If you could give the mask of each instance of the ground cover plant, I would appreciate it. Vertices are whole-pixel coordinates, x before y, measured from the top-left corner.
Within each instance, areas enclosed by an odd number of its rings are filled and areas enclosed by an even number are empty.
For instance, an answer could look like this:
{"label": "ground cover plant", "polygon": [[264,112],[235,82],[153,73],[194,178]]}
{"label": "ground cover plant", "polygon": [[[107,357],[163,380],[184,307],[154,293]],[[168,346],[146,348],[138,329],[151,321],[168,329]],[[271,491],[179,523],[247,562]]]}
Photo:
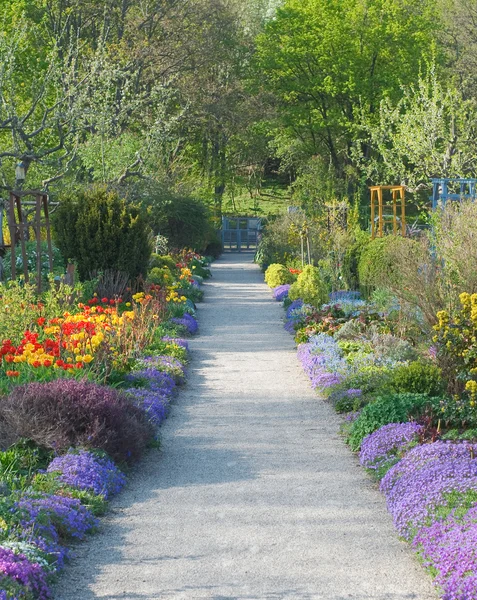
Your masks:
{"label": "ground cover plant", "polygon": [[3,339],[0,348],[0,571],[0,598],[7,600],[45,600],[51,597],[49,584],[70,557],[69,544],[83,539],[98,528],[98,518],[105,510],[109,499],[121,491],[126,482],[126,474],[145,451],[158,444],[158,428],[167,416],[171,400],[185,380],[188,357],[188,337],[198,331],[194,301],[201,297],[200,282],[210,274],[206,260],[189,250],[159,257],[168,269],[161,283],[146,282],[144,291],[129,291],[125,297],[91,295],[89,299],[80,298],[79,290],[62,288],[46,292],[41,299],[35,297],[33,288],[12,283],[3,287],[0,311],[8,319],[2,322]]}

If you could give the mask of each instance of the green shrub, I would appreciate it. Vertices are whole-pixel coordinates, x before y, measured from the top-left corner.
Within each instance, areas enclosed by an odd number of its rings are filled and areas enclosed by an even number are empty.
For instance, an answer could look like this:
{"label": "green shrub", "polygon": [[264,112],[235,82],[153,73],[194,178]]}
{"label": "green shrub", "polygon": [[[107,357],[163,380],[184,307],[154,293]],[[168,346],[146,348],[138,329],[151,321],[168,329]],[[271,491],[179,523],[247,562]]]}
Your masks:
{"label": "green shrub", "polygon": [[288,295],[291,300],[301,299],[306,303],[316,307],[319,307],[328,300],[328,290],[321,276],[319,269],[311,265],[306,265],[301,274],[299,274],[296,282],[292,284]]}
{"label": "green shrub", "polygon": [[276,263],[270,265],[267,269],[265,273],[265,281],[270,288],[274,288],[283,284],[292,283],[293,279],[294,279],[288,268],[281,264]]}
{"label": "green shrub", "polygon": [[170,270],[166,267],[161,268],[155,267],[149,271],[147,278],[147,283],[152,284],[163,286],[172,284],[174,278]]}
{"label": "green shrub", "polygon": [[178,272],[174,258],[168,255],[161,255],[153,253],[151,256],[149,265],[150,269],[158,268],[161,269],[165,267],[169,269],[172,272]]}
{"label": "green shrub", "polygon": [[358,268],[358,274],[360,286],[371,288],[381,285],[393,272],[395,268],[392,258],[392,248],[403,241],[401,237],[389,235],[381,238],[376,238],[372,240],[362,248],[359,259]]}
{"label": "green shrub", "polygon": [[392,394],[380,397],[373,402],[365,406],[358,418],[352,425],[350,429],[347,441],[353,451],[358,451],[364,438],[386,424],[404,422],[408,421],[410,417],[417,417],[425,412],[427,408],[432,406],[433,402],[429,396],[425,394]]}
{"label": "green shrub", "polygon": [[392,387],[399,393],[426,394],[430,396],[440,396],[444,391],[445,387],[445,383],[442,377],[441,369],[435,365],[428,363],[418,361],[414,361],[407,365],[399,366],[392,370],[391,383]]}
{"label": "green shrub", "polygon": [[216,234],[207,207],[200,202],[188,197],[174,197],[166,200],[159,199],[153,204],[151,214],[153,226],[157,227],[167,238],[171,248],[190,248],[197,251],[204,251],[212,243],[216,242]]}
{"label": "green shrub", "polygon": [[110,192],[104,187],[98,187],[79,194],[79,198],[63,200],[54,215],[54,232],[57,244],[65,260],[73,259],[77,262],[79,277],[83,280],[87,279],[92,272],[108,270],[125,273],[131,278],[146,274],[152,250],[152,234],[146,214],[138,207],[127,203],[115,192]]}

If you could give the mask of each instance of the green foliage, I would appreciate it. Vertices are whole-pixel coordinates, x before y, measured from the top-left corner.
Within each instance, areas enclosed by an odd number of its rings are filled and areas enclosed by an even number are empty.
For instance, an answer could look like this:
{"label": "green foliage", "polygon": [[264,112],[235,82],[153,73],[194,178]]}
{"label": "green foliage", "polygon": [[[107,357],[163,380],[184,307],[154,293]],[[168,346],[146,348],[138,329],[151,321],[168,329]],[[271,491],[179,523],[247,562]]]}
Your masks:
{"label": "green foliage", "polygon": [[151,257],[149,265],[151,269],[157,268],[161,269],[165,267],[174,273],[178,272],[174,258],[168,255],[161,255],[153,253]]}
{"label": "green foliage", "polygon": [[325,155],[337,172],[343,174],[344,166],[342,158],[354,134],[355,116],[359,107],[367,114],[373,114],[383,97],[400,97],[400,84],[412,84],[419,74],[422,63],[431,58],[434,47],[435,31],[440,25],[434,0],[427,0],[417,4],[411,0],[371,0],[365,3],[355,0],[288,0],[278,9],[276,18],[268,23],[263,34],[258,38],[257,63],[257,76],[261,84],[274,93],[279,100],[281,123],[286,131],[279,136],[281,144],[291,148],[294,155]]}
{"label": "green foliage", "polygon": [[77,262],[79,275],[82,280],[88,279],[91,272],[109,270],[123,272],[132,278],[146,273],[152,249],[152,238],[147,216],[136,206],[128,204],[117,193],[108,191],[105,187],[97,187],[80,194],[78,198],[63,200],[55,214],[54,229],[57,243],[65,259],[73,259]]}
{"label": "green foliage", "polygon": [[361,250],[358,265],[358,272],[359,282],[361,286],[374,287],[379,286],[382,282],[387,280],[395,268],[391,251],[394,246],[401,242],[401,238],[389,235],[369,241]]}
{"label": "green foliage", "polygon": [[420,361],[414,361],[407,365],[398,366],[393,370],[391,378],[391,384],[396,391],[400,393],[426,394],[429,396],[438,396],[443,394],[445,387],[445,382],[443,379],[441,370],[438,366]]}
{"label": "green foliage", "polygon": [[276,263],[270,265],[267,269],[265,273],[265,281],[270,288],[274,288],[280,285],[292,283],[294,279],[288,268],[281,264]]}
{"label": "green foliage", "polygon": [[307,265],[299,275],[297,281],[293,283],[289,291],[289,298],[292,300],[301,299],[306,303],[318,308],[328,300],[328,290],[323,280],[319,269],[311,265]]}
{"label": "green foliage", "polygon": [[156,198],[152,197],[148,202],[151,206],[151,223],[154,229],[167,237],[170,248],[190,248],[197,251],[203,251],[216,237],[209,212],[204,204],[190,197]]}
{"label": "green foliage", "polygon": [[[37,241],[27,241],[26,246],[28,272],[35,277],[37,270]],[[46,241],[41,241],[41,268],[42,278],[46,278],[49,273],[49,267],[48,246]],[[53,245],[53,262],[54,272],[61,274],[64,272],[63,265],[64,261],[58,248]],[[11,251],[7,250],[3,258],[4,279],[11,279]],[[16,277],[23,276],[23,258],[20,246],[16,247]]]}
{"label": "green foliage", "polygon": [[[390,383],[392,370],[390,368],[371,365],[362,368],[358,371],[346,377],[343,382],[334,387],[329,399],[334,404],[337,412],[347,412],[358,409],[379,394],[391,393],[393,391]],[[362,395],[356,399],[347,397],[344,393],[349,389],[361,389]]]}
{"label": "green foliage", "polygon": [[372,403],[364,407],[357,420],[352,424],[347,441],[353,451],[358,451],[364,438],[386,424],[405,422],[411,417],[416,417],[424,413],[431,403],[430,397],[425,394],[392,394],[379,397]]}

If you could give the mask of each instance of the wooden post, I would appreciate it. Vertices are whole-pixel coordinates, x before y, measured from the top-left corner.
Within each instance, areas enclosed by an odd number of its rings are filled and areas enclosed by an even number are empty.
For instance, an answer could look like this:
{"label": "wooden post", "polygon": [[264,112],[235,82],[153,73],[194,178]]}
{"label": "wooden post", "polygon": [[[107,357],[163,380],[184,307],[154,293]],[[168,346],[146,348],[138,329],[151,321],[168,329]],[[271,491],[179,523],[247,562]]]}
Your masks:
{"label": "wooden post", "polygon": [[12,279],[16,279],[16,254],[15,250],[16,238],[15,213],[15,198],[13,193],[10,193],[9,200],[8,224],[10,233],[11,251],[11,275]]}
{"label": "wooden post", "polygon": [[43,194],[42,197],[44,214],[45,216],[45,224],[47,240],[48,253],[49,263],[49,268],[51,274],[53,271],[53,253],[51,236],[49,216],[48,198],[47,194]]}
{"label": "wooden post", "polygon": [[41,239],[41,219],[42,197],[40,194],[36,194],[35,221],[35,231],[36,239],[37,257],[36,261],[37,275],[37,293],[40,294],[42,287],[42,274]]}
{"label": "wooden post", "polygon": [[397,201],[398,191],[399,190],[396,189],[392,190],[393,208],[393,234],[397,236]]}
{"label": "wooden post", "polygon": [[379,237],[383,237],[383,192],[382,187],[378,188],[378,235]]}
{"label": "wooden post", "polygon": [[372,239],[376,238],[375,237],[375,220],[374,222],[375,216],[375,189],[371,187],[371,231]]}
{"label": "wooden post", "polygon": [[402,218],[401,216],[402,224],[402,236],[405,237],[406,235],[406,221],[405,200],[405,188],[401,186],[401,200]]}
{"label": "wooden post", "polygon": [[19,231],[21,248],[23,264],[23,270],[26,283],[29,283],[28,260],[26,249],[25,238],[25,226],[27,225],[24,220],[23,215],[20,196],[15,196],[15,201],[17,210]]}

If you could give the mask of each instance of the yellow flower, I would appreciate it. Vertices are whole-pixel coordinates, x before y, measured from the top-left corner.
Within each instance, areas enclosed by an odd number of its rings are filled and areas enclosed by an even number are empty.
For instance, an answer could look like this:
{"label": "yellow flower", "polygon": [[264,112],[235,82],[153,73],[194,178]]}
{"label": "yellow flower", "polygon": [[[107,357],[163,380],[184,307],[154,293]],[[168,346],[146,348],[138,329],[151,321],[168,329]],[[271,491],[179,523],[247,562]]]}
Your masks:
{"label": "yellow flower", "polygon": [[84,362],[88,364],[92,361],[93,361],[93,356],[91,354],[87,354],[82,357],[83,360],[81,361]]}

